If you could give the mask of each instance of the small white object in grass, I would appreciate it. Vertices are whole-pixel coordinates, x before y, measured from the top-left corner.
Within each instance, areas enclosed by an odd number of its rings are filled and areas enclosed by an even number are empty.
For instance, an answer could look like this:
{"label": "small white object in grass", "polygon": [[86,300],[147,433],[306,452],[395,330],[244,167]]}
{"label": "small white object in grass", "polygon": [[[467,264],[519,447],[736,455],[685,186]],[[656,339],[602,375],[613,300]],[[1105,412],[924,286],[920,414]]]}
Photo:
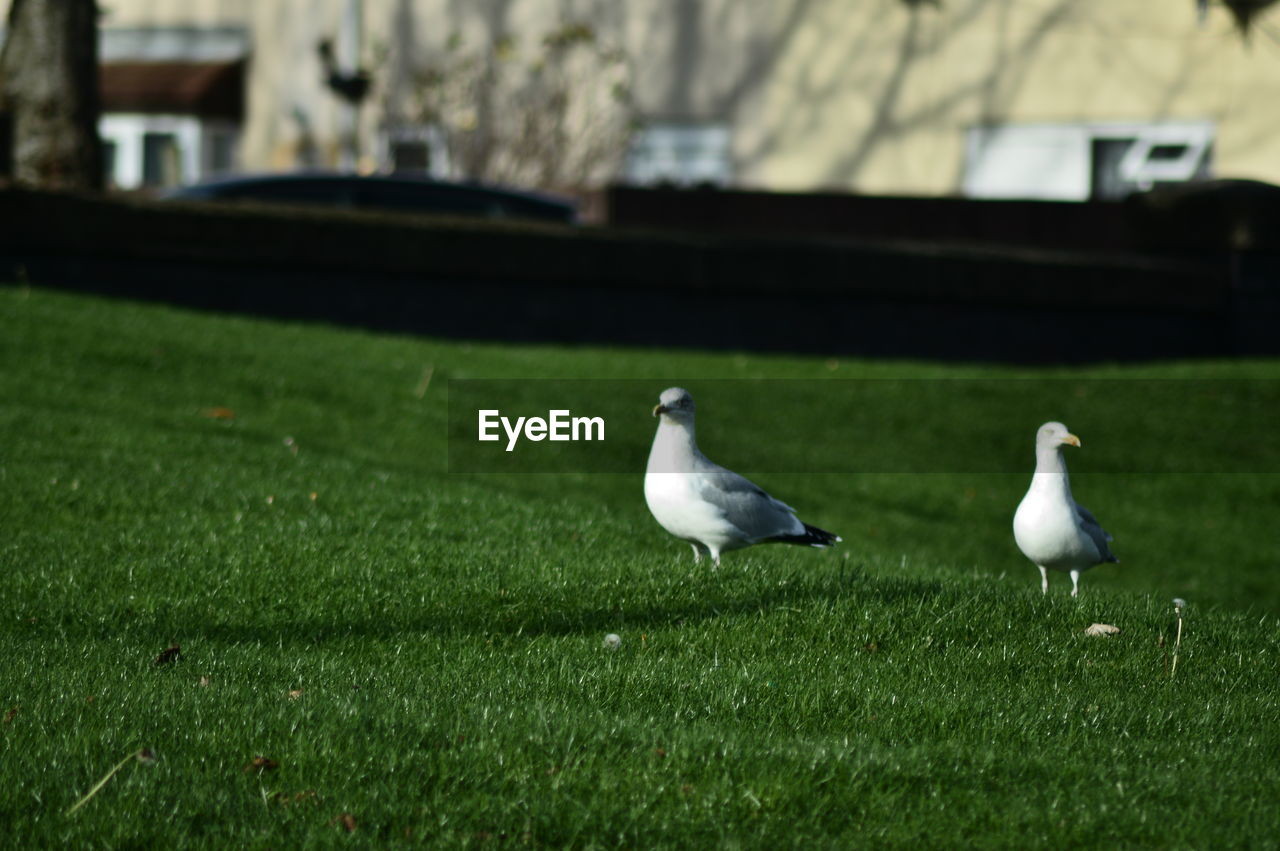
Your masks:
{"label": "small white object in grass", "polygon": [[1173,598],[1173,604],[1176,609],[1181,609],[1186,607],[1187,603],[1184,599],[1180,598]]}
{"label": "small white object in grass", "polygon": [[1121,630],[1113,625],[1098,623],[1094,623],[1084,630],[1086,635],[1095,636],[1108,636],[1118,634]]}
{"label": "small white object in grass", "polygon": [[621,638],[618,634],[612,633],[608,633],[604,638],[603,644],[606,649],[613,650],[617,650],[620,646],[621,642]]}

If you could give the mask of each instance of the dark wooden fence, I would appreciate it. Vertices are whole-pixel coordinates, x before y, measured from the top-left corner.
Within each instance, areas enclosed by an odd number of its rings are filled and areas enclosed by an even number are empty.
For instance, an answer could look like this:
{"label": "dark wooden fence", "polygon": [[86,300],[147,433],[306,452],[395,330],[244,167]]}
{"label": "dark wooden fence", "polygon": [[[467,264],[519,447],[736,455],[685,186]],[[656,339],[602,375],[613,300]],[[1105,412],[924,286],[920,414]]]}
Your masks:
{"label": "dark wooden fence", "polygon": [[[1107,228],[1123,220],[1126,236],[1088,239],[1086,223],[1068,240],[1029,239],[1029,229],[1054,229],[1024,221],[1013,239],[991,221],[975,232],[980,202],[966,202],[967,230],[948,235],[921,228],[915,241],[867,230],[797,228],[798,216],[772,228],[709,226],[683,221],[677,199],[666,199],[671,214],[657,222],[615,217],[631,227],[572,227],[493,223],[388,214],[111,199],[9,190],[0,194],[0,279],[219,310],[349,323],[374,328],[457,338],[779,351],[883,357],[1041,363],[1277,354],[1280,253],[1202,202],[1191,209],[1219,232],[1210,239],[1201,225],[1197,239],[1150,240],[1162,217],[1187,225],[1186,205],[1102,213]],[[1072,216],[1081,211],[1056,209],[1045,216]]]}

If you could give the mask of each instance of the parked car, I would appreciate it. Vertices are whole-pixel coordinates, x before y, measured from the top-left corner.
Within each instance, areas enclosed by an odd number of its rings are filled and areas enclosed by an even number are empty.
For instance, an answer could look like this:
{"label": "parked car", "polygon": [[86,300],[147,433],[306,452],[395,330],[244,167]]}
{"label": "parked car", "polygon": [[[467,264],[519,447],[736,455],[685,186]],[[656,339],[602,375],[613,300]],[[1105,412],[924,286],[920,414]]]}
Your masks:
{"label": "parked car", "polygon": [[364,176],[339,173],[303,172],[299,173],[236,176],[214,179],[168,191],[161,198],[188,201],[242,201],[431,213],[493,219],[524,219],[570,223],[578,221],[576,205],[568,200],[538,193],[507,189],[466,182],[452,182],[408,176]]}

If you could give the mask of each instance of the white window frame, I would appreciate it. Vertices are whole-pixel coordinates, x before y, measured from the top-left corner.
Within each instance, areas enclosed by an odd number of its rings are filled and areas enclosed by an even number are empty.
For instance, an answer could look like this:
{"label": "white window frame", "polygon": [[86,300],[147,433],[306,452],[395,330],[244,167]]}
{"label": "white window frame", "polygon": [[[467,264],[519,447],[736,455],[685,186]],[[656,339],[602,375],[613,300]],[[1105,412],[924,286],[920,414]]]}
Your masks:
{"label": "white window frame", "polygon": [[[1125,154],[1118,167],[1122,179],[1138,184],[1141,189],[1149,189],[1156,181],[1185,181],[1193,178],[1213,140],[1213,126],[1171,125],[1161,125],[1147,128],[1136,134],[1136,140]],[[1167,159],[1152,159],[1152,153],[1157,147],[1184,146],[1185,150],[1180,157]]]}

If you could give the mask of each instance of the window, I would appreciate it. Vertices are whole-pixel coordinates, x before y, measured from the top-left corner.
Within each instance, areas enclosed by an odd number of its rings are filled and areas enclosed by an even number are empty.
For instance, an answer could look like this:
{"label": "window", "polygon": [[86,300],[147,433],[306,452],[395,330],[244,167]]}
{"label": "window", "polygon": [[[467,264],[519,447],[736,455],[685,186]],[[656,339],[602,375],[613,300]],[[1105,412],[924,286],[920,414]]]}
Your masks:
{"label": "window", "polygon": [[110,140],[103,140],[102,149],[103,182],[106,187],[111,188],[116,188],[115,173],[116,175],[117,149],[118,147],[116,143]]}
{"label": "window", "polygon": [[429,172],[431,159],[429,147],[425,142],[409,140],[392,140],[390,148],[390,154],[392,170],[396,172]]}
{"label": "window", "polygon": [[99,122],[99,133],[111,153],[106,162],[108,184],[122,189],[159,188],[194,182],[234,168],[240,125],[226,120],[205,120],[195,116],[106,113]]}
{"label": "window", "polygon": [[683,186],[701,184],[725,185],[732,179],[731,134],[728,127],[722,125],[654,124],[639,132],[635,137],[629,150],[625,167],[625,177],[628,182],[641,185],[671,183]]}
{"label": "window", "polygon": [[964,190],[969,197],[1068,200],[1114,199],[1161,184],[1205,178],[1211,175],[1213,127],[1209,122],[1165,122],[1127,125],[1022,125],[976,128],[969,131],[965,167]]}
{"label": "window", "polygon": [[226,129],[215,129],[208,132],[206,137],[207,155],[205,166],[205,172],[210,175],[215,175],[231,171],[234,165],[236,140],[234,131]]}
{"label": "window", "polygon": [[162,187],[173,186],[181,182],[181,168],[179,148],[177,136],[171,133],[145,132],[143,136],[142,184],[146,187]]}
{"label": "window", "polygon": [[412,173],[440,178],[448,177],[450,173],[450,162],[444,133],[437,126],[399,126],[386,131],[383,144],[383,167],[395,172]]}

